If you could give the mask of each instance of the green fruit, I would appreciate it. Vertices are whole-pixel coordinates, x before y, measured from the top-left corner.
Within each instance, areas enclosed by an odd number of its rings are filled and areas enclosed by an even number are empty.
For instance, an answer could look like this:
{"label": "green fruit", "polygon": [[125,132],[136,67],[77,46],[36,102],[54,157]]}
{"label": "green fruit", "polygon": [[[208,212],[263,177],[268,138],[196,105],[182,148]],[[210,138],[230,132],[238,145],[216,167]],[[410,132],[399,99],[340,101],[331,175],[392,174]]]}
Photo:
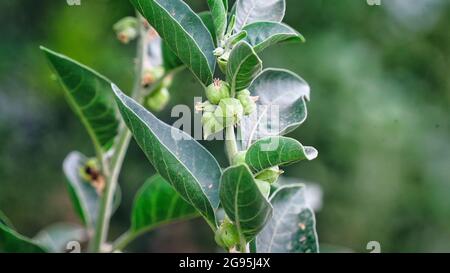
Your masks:
{"label": "green fruit", "polygon": [[233,248],[234,247],[239,244],[239,234],[235,225],[228,220],[224,220],[224,221],[220,226],[216,232],[215,235],[215,240],[217,244],[227,249]]}
{"label": "green fruit", "polygon": [[265,198],[268,198],[270,194],[271,185],[267,182],[262,180],[258,180],[257,178],[256,183],[260,191]]}
{"label": "green fruit", "polygon": [[245,161],[246,151],[242,151],[238,152],[235,156],[232,161],[233,165],[245,164]]}
{"label": "green fruit", "polygon": [[138,36],[138,20],[134,17],[126,17],[116,22],[118,23],[114,24],[113,28],[116,33],[118,38],[121,42],[125,44],[134,39]]}
{"label": "green fruit", "polygon": [[203,129],[204,139],[206,140],[209,136],[217,133],[223,130],[224,128],[222,124],[223,123],[220,123],[212,112],[204,112],[202,119]]}
{"label": "green fruit", "polygon": [[229,98],[230,96],[230,90],[229,85],[225,82],[218,79],[215,79],[213,83],[206,88],[206,95],[208,100],[213,104],[217,105],[222,99]]}
{"label": "green fruit", "polygon": [[258,174],[255,178],[261,180],[265,181],[271,184],[275,183],[283,172],[283,171],[280,170],[278,166],[277,166],[264,170]]}
{"label": "green fruit", "polygon": [[247,115],[251,115],[256,109],[256,104],[255,102],[250,95],[250,93],[246,88],[245,90],[238,92],[237,95],[238,100],[240,101],[244,109],[244,114]]}
{"label": "green fruit", "polygon": [[150,94],[150,95],[147,99],[146,104],[147,102],[147,108],[152,111],[157,112],[159,112],[163,110],[167,105],[170,99],[170,94],[167,88],[163,87]]}
{"label": "green fruit", "polygon": [[239,100],[232,98],[225,98],[227,99],[222,99],[219,104],[219,107],[214,111],[215,115],[219,122],[221,122],[224,128],[226,127],[233,126],[239,122],[242,119],[244,112],[242,105]]}

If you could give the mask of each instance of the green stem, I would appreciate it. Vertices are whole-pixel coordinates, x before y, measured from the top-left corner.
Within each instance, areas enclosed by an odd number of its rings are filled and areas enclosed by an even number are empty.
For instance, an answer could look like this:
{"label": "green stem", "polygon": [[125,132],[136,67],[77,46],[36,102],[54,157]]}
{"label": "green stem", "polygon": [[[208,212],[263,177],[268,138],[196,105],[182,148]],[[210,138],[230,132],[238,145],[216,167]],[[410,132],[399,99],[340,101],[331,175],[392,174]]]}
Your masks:
{"label": "green stem", "polygon": [[[123,163],[132,135],[122,120],[119,132],[118,141],[110,161],[111,165],[102,157],[102,168],[106,184],[104,193],[101,200],[94,237],[90,245],[90,252],[101,252],[101,249],[107,238],[112,210],[112,206],[115,192],[117,187],[119,175],[120,174]],[[146,32],[142,24],[139,24],[139,28],[140,36],[137,47],[137,53],[136,76],[132,94],[133,98],[139,101],[141,100],[141,83],[144,66],[143,60],[146,48],[147,47]],[[138,15],[139,20],[141,21],[140,15]]]}
{"label": "green stem", "polygon": [[230,126],[226,128],[225,140],[226,150],[230,164],[232,164],[232,162],[234,158],[238,152],[238,149],[235,134],[234,130],[234,126]]}

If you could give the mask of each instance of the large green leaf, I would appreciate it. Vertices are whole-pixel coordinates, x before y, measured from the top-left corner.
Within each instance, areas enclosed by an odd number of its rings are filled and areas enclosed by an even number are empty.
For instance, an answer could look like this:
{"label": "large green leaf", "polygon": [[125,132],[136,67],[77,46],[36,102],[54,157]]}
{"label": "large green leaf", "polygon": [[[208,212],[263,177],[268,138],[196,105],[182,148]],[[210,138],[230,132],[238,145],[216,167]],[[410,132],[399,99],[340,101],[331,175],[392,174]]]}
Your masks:
{"label": "large green leaf", "polygon": [[[184,65],[182,61],[175,54],[170,48],[165,41],[162,41],[162,50],[163,64],[166,71],[169,71],[181,66]],[[198,13],[198,15],[201,19],[210,32],[211,36],[212,36],[214,41],[216,40],[216,36],[215,29],[212,16],[211,17],[211,12],[207,11],[203,11],[203,12]]]}
{"label": "large green leaf", "polygon": [[246,26],[243,28],[247,33],[246,41],[251,44],[256,52],[260,52],[266,48],[272,45],[282,42],[304,42],[305,40],[303,36],[295,30],[285,24],[276,22],[256,22]]}
{"label": "large green leaf", "polygon": [[146,181],[137,194],[134,203],[132,214],[132,219],[131,232],[134,233],[139,234],[158,226],[176,221],[187,219],[197,216],[198,214],[195,208],[194,208],[181,198],[179,194],[159,175],[156,175]]}
{"label": "large green leaf", "polygon": [[261,233],[257,236],[257,252],[262,253],[315,253],[319,251],[318,240],[315,224],[315,217],[313,211],[307,206],[305,198],[305,187],[301,184],[292,184],[278,189],[273,195],[270,200],[273,207],[273,216]]}
{"label": "large green leaf", "polygon": [[221,203],[228,217],[236,224],[239,234],[245,237],[246,241],[248,242],[254,238],[264,227],[269,220],[272,214],[272,207],[266,198],[261,193],[256,183],[250,170],[243,164],[227,168],[222,175],[220,189],[220,197]]}
{"label": "large green leaf", "polygon": [[208,0],[207,2],[211,12],[217,41],[220,41],[224,36],[226,31],[227,25],[227,15],[228,17],[227,9],[227,5],[226,0]]}
{"label": "large green leaf", "polygon": [[266,69],[253,81],[249,88],[251,95],[260,98],[257,102],[258,109],[253,114],[242,119],[240,129],[240,136],[242,141],[243,147],[248,147],[255,140],[268,136],[281,135],[289,133],[303,123],[307,116],[306,102],[304,101],[309,99],[310,89],[307,83],[301,78],[290,71],[278,69]]}
{"label": "large green leaf", "polygon": [[118,129],[119,122],[118,121],[116,108],[110,90],[111,82],[107,79],[91,69],[63,55],[57,53],[46,48],[41,47],[58,77],[64,87],[66,97],[73,110],[79,117],[86,128],[95,146],[98,150],[102,149],[107,150],[113,145]]}
{"label": "large green leaf", "polygon": [[66,158],[63,163],[63,169],[67,179],[66,179],[68,190],[76,211],[86,226],[91,229],[91,228],[95,227],[95,223],[97,218],[99,206],[99,200],[100,198],[94,187],[80,176],[80,171],[85,165],[88,159],[85,156],[78,152],[71,152]]}
{"label": "large green leaf", "polygon": [[314,147],[304,146],[301,143],[294,139],[285,137],[275,136],[261,139],[251,145],[246,154],[245,160],[248,166],[255,172],[259,172],[272,167],[289,165],[302,160],[312,160],[316,158],[318,154],[317,150]]}
{"label": "large green leaf", "polygon": [[213,40],[207,28],[197,14],[185,3],[181,0],[130,0],[136,8],[149,22],[154,27],[170,48],[179,58],[198,78],[203,84],[207,85],[212,82],[215,69],[216,61],[213,52],[215,48]]}
{"label": "large green leaf", "polygon": [[231,85],[232,90],[239,91],[247,88],[255,77],[261,72],[262,68],[262,62],[253,49],[251,45],[244,41],[242,41],[235,46],[231,52],[226,71],[227,80]]}
{"label": "large green leaf", "polygon": [[23,236],[4,224],[0,222],[0,253],[45,253],[49,251],[32,240]]}
{"label": "large green leaf", "polygon": [[242,29],[245,26],[254,22],[265,21],[281,22],[285,14],[286,5],[284,0],[237,0],[236,5],[236,21],[235,30],[238,31]]}
{"label": "large green leaf", "polygon": [[199,211],[213,228],[216,226],[215,211],[218,207],[219,201],[218,190],[221,173],[221,169],[215,158],[201,145],[190,136],[184,132],[168,125],[162,122],[140,105],[130,98],[125,95],[115,86],[113,88],[119,108],[125,122],[139,145],[149,160],[161,176],[168,181],[185,200]]}
{"label": "large green leaf", "polygon": [[41,231],[34,237],[34,241],[38,242],[42,246],[49,250],[51,252],[57,253],[66,251],[67,243],[74,241],[79,243],[80,245],[87,240],[87,235],[85,229],[78,225],[69,223],[58,223],[50,226]]}

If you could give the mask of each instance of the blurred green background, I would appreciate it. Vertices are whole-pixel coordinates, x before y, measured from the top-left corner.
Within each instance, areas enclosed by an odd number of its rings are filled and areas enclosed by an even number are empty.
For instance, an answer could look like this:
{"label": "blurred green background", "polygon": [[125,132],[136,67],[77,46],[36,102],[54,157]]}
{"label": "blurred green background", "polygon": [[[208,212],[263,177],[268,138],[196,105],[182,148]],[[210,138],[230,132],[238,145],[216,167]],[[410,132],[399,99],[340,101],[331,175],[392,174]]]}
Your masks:
{"label": "blurred green background", "polygon": [[[267,50],[262,56],[266,67],[283,67],[293,70],[309,82],[312,92],[308,121],[292,135],[305,144],[317,147],[320,153],[318,160],[286,168],[287,175],[318,183],[323,189],[323,207],[317,214],[320,242],[365,252],[368,241],[379,241],[383,252],[427,252],[450,251],[450,0],[381,0],[381,6],[369,6],[365,0],[289,0],[285,22],[299,30],[307,39],[306,44],[285,44]],[[134,44],[124,46],[117,41],[112,30],[113,22],[135,13],[127,0],[81,0],[81,6],[70,6],[63,0],[2,0],[0,5],[0,206],[21,233],[32,236],[42,228],[55,222],[78,221],[66,192],[61,164],[66,155],[74,149],[92,156],[93,150],[81,125],[65,103],[60,86],[53,80],[46,62],[38,46],[43,45],[68,55],[94,68],[114,81],[125,90],[130,90],[133,78]],[[136,241],[130,250],[156,252],[191,252],[216,250],[208,227],[200,219],[162,228]],[[136,145],[132,143],[120,181],[123,192],[123,202],[112,220],[111,237],[117,237],[129,226],[129,214],[135,192],[154,171]],[[184,71],[174,82],[171,106],[182,103],[192,105],[192,95],[202,95],[202,90],[189,73]],[[197,11],[206,10],[206,1],[188,1]],[[217,143],[206,143],[207,147],[220,156],[224,149]],[[168,122],[174,121],[167,110],[160,114]]]}

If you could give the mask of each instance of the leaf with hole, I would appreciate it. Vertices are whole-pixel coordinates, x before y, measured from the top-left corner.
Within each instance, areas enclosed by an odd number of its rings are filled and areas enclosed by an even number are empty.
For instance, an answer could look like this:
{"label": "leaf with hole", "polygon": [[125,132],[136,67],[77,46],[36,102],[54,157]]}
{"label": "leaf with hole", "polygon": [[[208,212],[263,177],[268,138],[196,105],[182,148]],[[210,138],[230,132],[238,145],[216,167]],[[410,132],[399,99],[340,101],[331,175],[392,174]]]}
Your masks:
{"label": "leaf with hole", "polygon": [[216,62],[213,52],[215,48],[213,39],[207,28],[198,15],[182,0],[130,0],[136,8],[148,21],[156,30],[170,48],[175,54],[196,76],[204,85],[208,85],[212,83]]}
{"label": "leaf with hole", "polygon": [[260,191],[250,170],[243,164],[227,168],[222,175],[220,189],[220,197],[221,203],[227,215],[235,224],[240,235],[244,237],[247,242],[253,239],[264,227],[269,220],[272,214],[272,206]]}
{"label": "leaf with hole", "polygon": [[136,236],[154,228],[165,224],[169,224],[173,222],[189,219],[198,216],[198,211],[180,197],[181,196],[174,190],[170,184],[159,175],[155,175],[147,180],[137,194],[134,203],[132,213],[132,219],[131,232]]}
{"label": "leaf with hole", "polygon": [[278,69],[266,69],[252,82],[249,88],[251,95],[259,98],[257,102],[257,110],[252,115],[244,117],[241,122],[240,131],[240,136],[243,147],[248,148],[253,141],[269,136],[282,135],[286,134],[294,130],[304,122],[307,116],[306,104],[305,100],[309,100],[310,90],[309,85],[301,78],[290,71]]}
{"label": "leaf with hole", "polygon": [[67,100],[86,128],[97,150],[101,150],[105,151],[112,147],[115,138],[117,134],[119,123],[117,117],[117,111],[110,90],[111,82],[103,76],[89,68],[65,56],[43,47],[41,47],[64,88]]}
{"label": "leaf with hole", "polygon": [[100,198],[95,189],[88,181],[86,181],[81,177],[80,172],[85,166],[88,158],[78,152],[72,152],[65,158],[63,165],[63,170],[66,176],[66,180],[69,193],[76,212],[80,217],[83,223],[90,229],[94,228],[98,213]]}
{"label": "leaf with hole", "polygon": [[281,22],[284,17],[285,13],[286,5],[285,0],[237,0],[236,5],[236,18],[235,31],[239,31],[245,26],[254,22],[264,21]]}
{"label": "leaf with hole", "polygon": [[81,244],[87,240],[86,230],[82,227],[78,225],[70,223],[58,223],[50,226],[41,231],[34,237],[34,241],[35,241],[47,249],[51,252],[56,253],[66,252],[66,248],[68,243],[73,241]]}
{"label": "leaf with hole", "polygon": [[286,137],[275,136],[261,139],[251,145],[246,154],[245,160],[248,166],[256,173],[269,168],[277,166],[285,166],[304,160],[313,160],[318,156],[318,152],[314,147],[304,146],[301,143],[294,139]]}
{"label": "leaf with hole", "polygon": [[285,42],[304,42],[305,40],[303,36],[295,30],[285,24],[277,22],[255,22],[244,27],[243,30],[247,32],[246,40],[249,44],[253,46],[255,52],[260,52],[268,47],[278,43]]}
{"label": "leaf with hole", "polygon": [[262,62],[253,49],[247,42],[242,41],[235,46],[231,52],[226,71],[227,82],[231,84],[231,89],[235,91],[240,91],[246,89],[250,84],[255,77],[261,72],[262,68]]}
{"label": "leaf with hole", "polygon": [[204,217],[212,228],[216,227],[215,211],[218,207],[219,203],[219,196],[218,192],[221,173],[221,169],[215,158],[201,145],[190,136],[184,132],[168,125],[162,122],[140,105],[130,98],[125,95],[114,85],[113,88],[118,106],[124,120],[138,144],[154,167],[163,178],[168,181],[183,198],[186,201],[198,210],[200,214]]}
{"label": "leaf with hole", "polygon": [[313,211],[307,205],[305,197],[305,188],[303,184],[291,184],[293,185],[284,186],[278,189],[273,195],[270,200],[273,207],[273,216],[270,220],[267,225],[258,236],[256,242],[257,253],[315,253],[319,252],[318,239],[316,229],[315,217]]}
{"label": "leaf with hole", "polygon": [[41,246],[36,242],[18,233],[11,228],[7,226],[0,222],[0,253],[45,253],[49,251]]}

